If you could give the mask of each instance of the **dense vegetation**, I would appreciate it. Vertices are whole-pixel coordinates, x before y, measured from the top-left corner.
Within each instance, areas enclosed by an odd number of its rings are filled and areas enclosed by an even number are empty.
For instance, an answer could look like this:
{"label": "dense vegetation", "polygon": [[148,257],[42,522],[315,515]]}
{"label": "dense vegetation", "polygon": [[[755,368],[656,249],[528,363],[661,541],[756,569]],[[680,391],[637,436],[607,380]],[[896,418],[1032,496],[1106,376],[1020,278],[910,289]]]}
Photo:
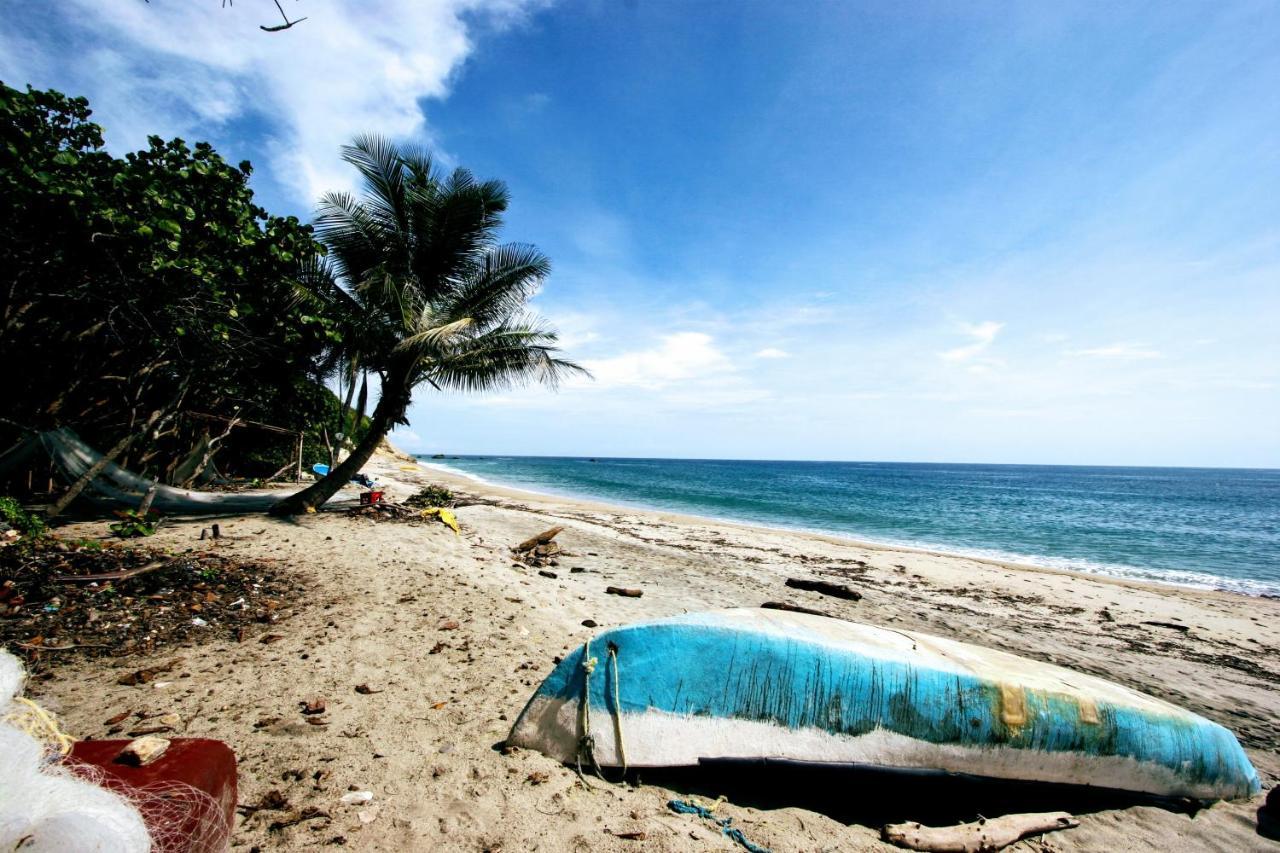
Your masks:
{"label": "dense vegetation", "polygon": [[[547,260],[532,247],[501,245],[495,240],[508,199],[501,183],[477,181],[463,170],[439,175],[427,157],[372,138],[361,139],[345,153],[367,184],[364,198],[332,193],[322,203],[317,232],[293,217],[273,216],[254,203],[248,162],[230,166],[210,145],[150,137],[147,149],[119,157],[108,153],[85,100],[50,91],[19,91],[0,83],[0,360],[7,368],[0,451],[33,433],[65,425],[127,468],[174,483],[197,482],[215,460],[249,476],[266,476],[295,459],[293,440],[277,432],[226,429],[232,418],[307,432],[305,462],[326,460],[340,432],[354,449],[329,479],[281,507],[291,513],[319,504],[363,465],[387,430],[404,421],[413,388],[425,382],[438,389],[478,390],[534,379],[551,382],[575,366],[556,357],[554,333],[524,314],[525,303],[548,271]],[[370,418],[364,417],[371,375],[380,393]],[[344,400],[327,390],[336,380]]]}

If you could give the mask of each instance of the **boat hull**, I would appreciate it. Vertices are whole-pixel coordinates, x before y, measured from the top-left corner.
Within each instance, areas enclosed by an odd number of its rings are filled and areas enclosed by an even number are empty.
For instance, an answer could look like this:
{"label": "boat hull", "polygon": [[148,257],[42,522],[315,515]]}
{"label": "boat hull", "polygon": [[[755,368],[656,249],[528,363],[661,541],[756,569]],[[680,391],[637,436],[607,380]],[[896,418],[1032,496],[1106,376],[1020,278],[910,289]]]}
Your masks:
{"label": "boat hull", "polygon": [[962,773],[993,778],[1072,784],[1206,800],[1248,797],[1259,791],[1258,777],[1233,734],[1217,724],[1161,700],[1094,677],[998,651],[929,636],[785,611],[742,609],[688,615],[608,630],[564,659],[538,689],[514,725],[508,742],[570,763],[579,759],[583,732],[592,734],[592,757],[600,766],[687,767],[709,759],[769,759]]}

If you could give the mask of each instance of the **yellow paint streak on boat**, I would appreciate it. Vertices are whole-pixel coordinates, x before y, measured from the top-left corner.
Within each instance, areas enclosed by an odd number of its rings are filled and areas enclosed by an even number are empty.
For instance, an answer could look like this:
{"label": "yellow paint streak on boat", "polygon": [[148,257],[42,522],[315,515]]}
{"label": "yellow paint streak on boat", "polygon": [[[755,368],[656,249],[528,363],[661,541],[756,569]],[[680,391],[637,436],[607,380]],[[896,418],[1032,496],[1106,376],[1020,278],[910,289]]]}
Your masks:
{"label": "yellow paint streak on boat", "polygon": [[1001,704],[1001,719],[1006,726],[1016,729],[1024,725],[1027,720],[1025,691],[1021,688],[1013,685],[1004,684],[1000,685]]}

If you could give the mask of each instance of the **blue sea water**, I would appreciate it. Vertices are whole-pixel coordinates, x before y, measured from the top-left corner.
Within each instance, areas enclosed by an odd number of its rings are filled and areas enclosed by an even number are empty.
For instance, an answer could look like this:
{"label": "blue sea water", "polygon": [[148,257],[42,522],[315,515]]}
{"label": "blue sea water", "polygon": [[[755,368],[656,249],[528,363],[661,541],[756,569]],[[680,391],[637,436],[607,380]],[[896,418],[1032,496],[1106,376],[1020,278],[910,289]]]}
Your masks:
{"label": "blue sea water", "polygon": [[1250,593],[1280,595],[1280,470],[1143,468],[909,463],[756,461],[483,456],[426,460],[487,481],[541,492],[729,520],[840,535],[871,542],[903,545],[1109,575]]}

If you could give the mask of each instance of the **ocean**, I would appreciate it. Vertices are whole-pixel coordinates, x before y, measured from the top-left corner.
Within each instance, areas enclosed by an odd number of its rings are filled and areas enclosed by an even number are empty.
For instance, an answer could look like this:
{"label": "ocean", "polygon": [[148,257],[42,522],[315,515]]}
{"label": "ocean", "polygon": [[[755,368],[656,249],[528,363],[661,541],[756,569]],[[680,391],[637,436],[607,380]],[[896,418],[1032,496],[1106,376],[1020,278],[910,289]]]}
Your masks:
{"label": "ocean", "polygon": [[1262,595],[1280,595],[1280,470],[844,462],[820,462],[492,456],[454,456],[422,460],[489,482],[541,492],[727,520],[838,535],[870,542],[901,545],[1107,575]]}

